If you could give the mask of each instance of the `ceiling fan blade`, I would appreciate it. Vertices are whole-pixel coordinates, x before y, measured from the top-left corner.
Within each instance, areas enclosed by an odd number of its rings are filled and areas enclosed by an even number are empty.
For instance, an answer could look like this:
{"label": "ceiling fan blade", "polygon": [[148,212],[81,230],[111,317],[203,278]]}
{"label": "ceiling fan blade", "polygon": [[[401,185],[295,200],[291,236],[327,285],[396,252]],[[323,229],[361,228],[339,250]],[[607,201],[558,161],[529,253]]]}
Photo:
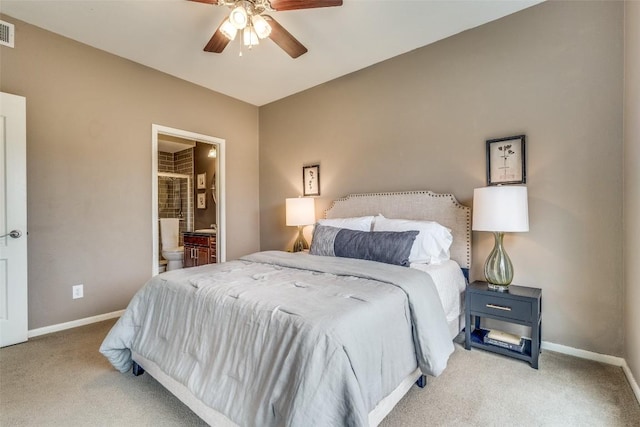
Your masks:
{"label": "ceiling fan blade", "polygon": [[270,0],[270,3],[273,9],[277,11],[293,10],[304,9],[317,8],[338,6],[342,6],[343,2],[342,0]]}
{"label": "ceiling fan blade", "polygon": [[188,0],[191,1],[203,3],[210,4],[217,4],[218,2],[218,0]]}
{"label": "ceiling fan blade", "polygon": [[308,51],[306,47],[303,45],[283,27],[269,15],[262,15],[272,28],[269,37],[272,40],[281,48],[294,59],[300,56]]}
{"label": "ceiling fan blade", "polygon": [[220,30],[222,23],[221,23],[203,50],[207,52],[220,53],[226,48],[230,41]]}

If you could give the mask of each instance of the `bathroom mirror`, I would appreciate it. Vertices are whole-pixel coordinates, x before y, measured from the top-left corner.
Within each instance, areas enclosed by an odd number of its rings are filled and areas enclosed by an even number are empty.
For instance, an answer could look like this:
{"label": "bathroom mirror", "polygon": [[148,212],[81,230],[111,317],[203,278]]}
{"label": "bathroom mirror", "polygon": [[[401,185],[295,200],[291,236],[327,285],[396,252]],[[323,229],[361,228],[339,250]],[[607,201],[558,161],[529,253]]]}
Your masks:
{"label": "bathroom mirror", "polygon": [[[224,140],[214,137],[194,133],[153,124],[152,131],[152,162],[153,166],[152,197],[152,229],[153,251],[152,272],[153,276],[164,270],[170,258],[175,268],[177,258],[183,246],[183,233],[196,231],[216,236],[216,257],[219,262],[225,262],[224,193]],[[178,221],[163,221],[165,228],[170,222],[178,230],[163,234],[159,220],[164,218],[172,218]]]}

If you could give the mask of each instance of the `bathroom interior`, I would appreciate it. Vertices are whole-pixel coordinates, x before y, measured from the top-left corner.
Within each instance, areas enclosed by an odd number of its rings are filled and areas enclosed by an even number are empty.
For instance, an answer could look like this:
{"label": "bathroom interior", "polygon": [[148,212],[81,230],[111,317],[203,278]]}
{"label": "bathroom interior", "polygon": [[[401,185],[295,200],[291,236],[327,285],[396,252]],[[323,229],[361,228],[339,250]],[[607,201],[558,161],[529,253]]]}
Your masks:
{"label": "bathroom interior", "polygon": [[[169,135],[159,134],[158,139],[158,219],[159,223],[158,272],[162,272],[181,268],[185,265],[184,233],[196,233],[215,239],[217,228],[218,199],[217,194],[217,145],[198,141],[193,141]],[[217,260],[216,254],[212,253],[209,259]],[[210,250],[216,251],[215,243]]]}

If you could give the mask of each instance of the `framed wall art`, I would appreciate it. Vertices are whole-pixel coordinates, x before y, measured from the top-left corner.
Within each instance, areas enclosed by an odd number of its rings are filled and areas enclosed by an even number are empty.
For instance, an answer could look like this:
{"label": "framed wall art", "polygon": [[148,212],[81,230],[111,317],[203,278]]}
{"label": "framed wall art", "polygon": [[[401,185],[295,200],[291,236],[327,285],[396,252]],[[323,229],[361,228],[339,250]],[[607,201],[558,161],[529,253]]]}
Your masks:
{"label": "framed wall art", "polygon": [[319,165],[313,165],[311,166],[303,166],[303,196],[320,196],[320,180]]}
{"label": "framed wall art", "polygon": [[517,135],[508,137],[488,140],[486,142],[487,182],[487,186],[506,184],[526,184],[526,166],[525,135]]}
{"label": "framed wall art", "polygon": [[204,192],[197,194],[197,208],[200,209],[206,209],[206,193]]}
{"label": "framed wall art", "polygon": [[206,173],[200,173],[202,174],[197,174],[197,189],[206,189]]}

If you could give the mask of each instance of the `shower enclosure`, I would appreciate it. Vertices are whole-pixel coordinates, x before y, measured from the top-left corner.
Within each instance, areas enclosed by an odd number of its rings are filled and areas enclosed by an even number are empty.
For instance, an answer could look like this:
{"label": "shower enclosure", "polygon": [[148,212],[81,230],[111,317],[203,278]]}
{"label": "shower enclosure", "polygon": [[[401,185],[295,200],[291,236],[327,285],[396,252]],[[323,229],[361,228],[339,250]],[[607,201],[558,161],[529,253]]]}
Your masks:
{"label": "shower enclosure", "polygon": [[[158,172],[158,218],[176,218],[180,219],[179,234],[180,238],[179,245],[183,246],[182,235],[183,231],[191,231],[194,217],[191,176],[183,174]],[[161,250],[161,246],[159,244],[158,259],[162,261]],[[160,231],[158,237],[160,240]]]}

